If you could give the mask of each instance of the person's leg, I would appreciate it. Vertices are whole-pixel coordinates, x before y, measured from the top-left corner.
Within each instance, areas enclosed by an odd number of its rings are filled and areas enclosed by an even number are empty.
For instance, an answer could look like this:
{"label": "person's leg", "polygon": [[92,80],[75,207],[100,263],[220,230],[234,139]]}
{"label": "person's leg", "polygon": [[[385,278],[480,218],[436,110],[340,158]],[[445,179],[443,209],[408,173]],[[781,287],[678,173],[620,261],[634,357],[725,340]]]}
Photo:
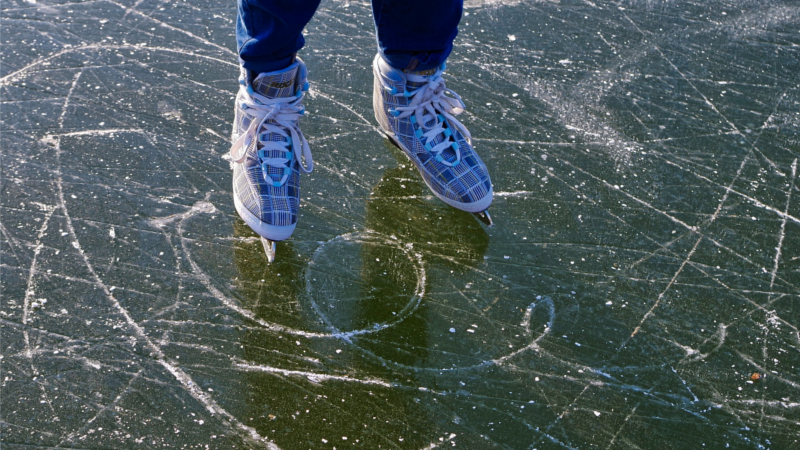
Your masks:
{"label": "person's leg", "polygon": [[378,48],[383,59],[393,67],[401,70],[420,71],[437,68],[446,60],[452,49],[453,41],[457,33],[457,27],[462,14],[463,0],[373,0],[372,5],[377,34]]}
{"label": "person's leg", "polygon": [[239,0],[236,30],[237,46],[241,65],[252,74],[276,71],[287,67],[294,61],[295,55],[304,44],[302,30],[311,19],[321,0]]}
{"label": "person's leg", "polygon": [[310,148],[299,127],[299,120],[304,111],[303,98],[308,87],[306,66],[295,54],[304,45],[302,30],[311,18],[320,0],[239,0],[239,16],[237,22],[237,39],[241,68],[232,134],[231,158],[233,169],[233,193],[235,209],[244,222],[264,239],[264,247],[270,262],[274,257],[275,241],[287,240],[296,228],[300,204],[300,174],[311,172],[313,165]]}

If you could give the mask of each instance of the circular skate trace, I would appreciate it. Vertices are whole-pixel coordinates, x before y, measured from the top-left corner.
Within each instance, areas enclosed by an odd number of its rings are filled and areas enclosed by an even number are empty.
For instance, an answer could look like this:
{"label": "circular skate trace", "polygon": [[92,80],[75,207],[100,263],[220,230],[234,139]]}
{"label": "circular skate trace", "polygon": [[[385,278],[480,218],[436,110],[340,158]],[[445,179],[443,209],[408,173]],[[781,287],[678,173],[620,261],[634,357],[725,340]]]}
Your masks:
{"label": "circular skate trace", "polygon": [[300,221],[291,239],[280,242],[275,262],[267,263],[262,244],[233,209],[228,151],[238,72],[234,5],[203,1],[8,1],[0,13],[3,181],[0,199],[0,331],[2,335],[2,448],[179,448],[304,450],[342,448],[476,449],[799,448],[800,324],[797,313],[800,260],[798,161],[800,149],[800,6],[792,0],[680,2],[622,1],[468,0],[445,76],[447,87],[463,97],[468,109],[461,117],[493,179],[492,228],[434,198],[405,156],[378,132],[371,109],[374,27],[368,2],[325,1],[308,27],[301,55],[309,69],[310,86],[301,125],[314,153],[315,171],[302,177]]}
{"label": "circular skate trace", "polygon": [[[313,310],[333,334],[349,337],[378,332],[401,322],[418,308],[424,296],[426,276],[421,254],[413,252],[413,245],[404,245],[395,238],[370,231],[346,233],[324,243],[313,253],[304,274],[308,300]],[[364,318],[368,323],[356,328],[336,322],[343,319],[349,321],[359,316],[357,303],[374,303],[365,307],[372,313]],[[379,282],[364,286],[366,276],[397,278],[387,282],[392,292],[382,292]],[[382,315],[386,319],[381,322],[371,322]]]}

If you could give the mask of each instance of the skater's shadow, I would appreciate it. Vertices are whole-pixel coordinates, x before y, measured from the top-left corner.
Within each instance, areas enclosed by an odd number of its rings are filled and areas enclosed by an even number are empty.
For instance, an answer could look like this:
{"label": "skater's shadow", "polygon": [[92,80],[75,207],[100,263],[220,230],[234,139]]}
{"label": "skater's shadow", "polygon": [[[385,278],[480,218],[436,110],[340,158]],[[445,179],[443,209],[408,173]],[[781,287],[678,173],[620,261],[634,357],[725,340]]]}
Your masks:
{"label": "skater's shadow", "polygon": [[[234,223],[234,259],[239,275],[235,283],[243,304],[257,316],[272,323],[304,329],[315,328],[321,321],[337,331],[357,329],[388,321],[402,308],[408,296],[413,294],[418,275],[414,264],[396,247],[371,240],[359,241],[357,245],[345,245],[346,240],[325,244],[331,247],[310,255],[297,255],[292,238],[279,244],[278,259],[269,264],[256,234],[238,217]],[[414,255],[421,255],[424,266],[455,273],[464,273],[480,262],[488,247],[489,239],[483,226],[469,213],[452,208],[435,197],[424,183],[416,167],[386,138],[383,145],[397,160],[397,166],[386,170],[382,178],[368,196],[363,223],[355,226],[373,234],[386,237],[413,250]],[[309,288],[331,291],[327,297],[338,299],[334,322],[315,317],[321,310],[309,311],[307,297]],[[307,266],[322,274],[306,280]],[[310,267],[307,260],[310,256],[313,260]]]}
{"label": "skater's shadow", "polygon": [[[421,257],[421,263],[425,269],[425,279],[420,281],[426,286],[443,285],[452,281],[453,277],[471,270],[482,260],[490,241],[484,229],[471,214],[450,207],[432,195],[416,169],[399,149],[387,139],[383,143],[397,159],[398,165],[385,171],[384,175],[369,197],[366,208],[364,228],[380,235],[392,237]],[[356,307],[351,310],[351,319],[361,328],[373,323],[386,323],[404,306],[396,293],[402,293],[407,300],[411,288],[409,280],[419,281],[412,264],[407,264],[393,247],[385,245],[362,246],[359,276],[362,283],[362,293]],[[428,330],[430,324],[429,309],[424,298],[422,304],[411,314],[381,332],[379,337],[363,340],[360,344],[379,357],[402,365],[424,367],[430,364]]]}
{"label": "skater's shadow", "polygon": [[434,196],[424,183],[416,168],[401,151],[388,140],[384,138],[384,146],[397,158],[398,166],[386,170],[381,180],[370,195],[366,209],[365,228],[389,235],[395,235],[401,242],[412,243],[417,250],[423,253],[426,264],[445,265],[454,270],[463,270],[473,266],[481,260],[489,244],[489,238],[484,228],[471,214],[451,207]]}
{"label": "skater's shadow", "polygon": [[235,280],[236,289],[243,306],[259,317],[269,322],[291,327],[302,326],[303,320],[298,312],[298,298],[303,290],[302,275],[305,263],[297,256],[292,239],[279,243],[279,257],[272,263],[268,263],[262,244],[258,236],[244,221],[237,217],[233,224],[235,241],[233,254],[238,276]]}
{"label": "skater's shadow", "polygon": [[[426,288],[451,284],[453,276],[466,274],[482,262],[490,238],[472,215],[450,207],[431,195],[414,166],[386,139],[385,145],[399,161],[397,167],[389,168],[367,198],[363,223],[354,225],[359,231],[345,233],[320,244],[311,254],[291,239],[280,243],[277,261],[268,264],[259,240],[244,222],[237,220],[234,225],[235,242],[234,257],[239,276],[235,283],[242,304],[262,320],[283,327],[345,337],[339,339],[319,338],[301,339],[253,326],[240,337],[243,358],[249,364],[293,371],[344,373],[355,378],[401,378],[410,385],[429,385],[428,372],[408,368],[450,367],[457,359],[448,359],[449,353],[437,349],[443,327],[441,309],[428,303],[437,301],[421,294]],[[420,448],[435,431],[439,414],[419,403],[419,390],[381,389],[371,385],[362,389],[334,384],[310,387],[298,381],[260,372],[247,372],[239,387],[248,399],[245,415],[254,418],[249,424],[265,434],[273,433],[277,426],[292,430],[309,443],[327,437],[310,415],[294,415],[311,389],[331,398],[348,398],[347,415],[402,417],[415,432],[414,436],[403,435],[406,443]],[[366,430],[356,421],[352,424],[338,424],[349,437],[374,432],[384,435],[398,432],[386,420],[386,427]],[[329,410],[317,414],[342,415],[338,405],[331,403]],[[373,392],[378,388],[385,405],[374,402]],[[325,406],[314,403],[315,411]]]}

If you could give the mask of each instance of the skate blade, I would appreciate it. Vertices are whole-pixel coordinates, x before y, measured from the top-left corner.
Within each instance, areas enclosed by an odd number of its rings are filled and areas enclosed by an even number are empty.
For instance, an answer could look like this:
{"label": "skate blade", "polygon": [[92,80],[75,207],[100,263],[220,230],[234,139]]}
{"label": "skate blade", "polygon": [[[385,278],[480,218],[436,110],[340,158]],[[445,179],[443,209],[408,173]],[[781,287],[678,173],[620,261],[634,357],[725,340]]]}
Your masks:
{"label": "skate blade", "polygon": [[476,213],[472,213],[479,221],[488,227],[489,227],[493,226],[493,222],[488,210],[487,210],[480,212]]}
{"label": "skate blade", "polygon": [[400,144],[396,141],[394,137],[386,133],[384,133],[384,135],[397,149],[402,150],[402,148]]}
{"label": "skate blade", "polygon": [[268,262],[270,263],[274,262],[276,254],[276,242],[265,238],[261,236],[261,242],[263,246]]}

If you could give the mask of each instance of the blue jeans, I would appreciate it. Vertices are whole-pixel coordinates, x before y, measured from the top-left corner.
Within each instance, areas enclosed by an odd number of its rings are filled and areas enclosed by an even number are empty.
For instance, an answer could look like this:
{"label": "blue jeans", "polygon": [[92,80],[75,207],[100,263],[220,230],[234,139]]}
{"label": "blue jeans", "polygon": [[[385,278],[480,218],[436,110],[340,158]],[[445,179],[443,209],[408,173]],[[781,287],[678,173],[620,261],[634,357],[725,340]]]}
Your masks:
{"label": "blue jeans", "polygon": [[[372,7],[377,34],[378,50],[382,56],[392,67],[404,70],[428,70],[439,66],[450,54],[462,12],[463,0],[372,0]],[[240,62],[251,73],[271,72],[285,68],[293,62],[296,52],[305,45],[302,31],[319,5],[320,0],[239,0],[236,33]]]}

